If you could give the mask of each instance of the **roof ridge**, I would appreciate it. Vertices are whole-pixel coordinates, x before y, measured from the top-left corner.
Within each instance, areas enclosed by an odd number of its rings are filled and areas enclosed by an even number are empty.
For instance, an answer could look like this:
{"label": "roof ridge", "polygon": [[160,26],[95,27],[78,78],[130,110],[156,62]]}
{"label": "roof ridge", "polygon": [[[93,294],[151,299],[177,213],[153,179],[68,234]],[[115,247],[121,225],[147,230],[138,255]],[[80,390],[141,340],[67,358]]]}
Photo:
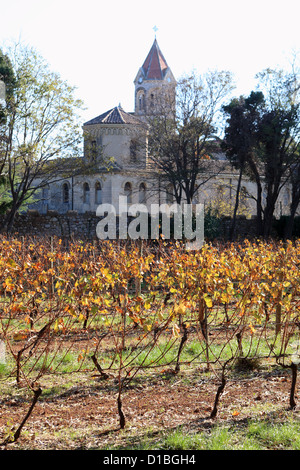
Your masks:
{"label": "roof ridge", "polygon": [[141,122],[134,114],[132,115],[123,110],[123,109],[120,105],[115,107],[95,118],[85,123],[85,125],[92,124],[141,124]]}
{"label": "roof ridge", "polygon": [[127,123],[126,122],[124,118],[123,113],[125,113],[125,112],[119,104],[115,109],[119,110],[118,111],[118,113],[120,117],[123,122],[123,123]]}
{"label": "roof ridge", "polygon": [[102,120],[103,122],[107,122],[108,119],[111,115],[114,108],[110,109],[112,110],[107,111],[105,116],[104,116]]}

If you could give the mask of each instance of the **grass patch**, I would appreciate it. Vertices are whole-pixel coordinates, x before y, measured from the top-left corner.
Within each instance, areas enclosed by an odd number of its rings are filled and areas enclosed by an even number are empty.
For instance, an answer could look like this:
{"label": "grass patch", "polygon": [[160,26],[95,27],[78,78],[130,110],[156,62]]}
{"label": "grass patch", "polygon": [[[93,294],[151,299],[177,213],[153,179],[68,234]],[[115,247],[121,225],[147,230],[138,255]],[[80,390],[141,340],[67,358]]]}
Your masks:
{"label": "grass patch", "polygon": [[287,417],[287,422],[269,424],[271,423],[265,421],[261,422],[251,422],[247,431],[248,438],[257,442],[265,449],[278,450],[280,449],[285,450],[300,450],[300,422],[290,417]]}
{"label": "grass patch", "polygon": [[0,377],[2,377],[8,374],[8,367],[6,363],[1,363],[0,361]]}
{"label": "grass patch", "polygon": [[165,431],[154,437],[150,433],[139,439],[139,442],[131,443],[132,438],[128,437],[128,444],[114,447],[108,447],[112,450],[210,450],[300,450],[300,423],[296,417],[286,417],[286,422],[274,422],[269,420],[255,421],[250,420],[246,423],[237,426],[216,424],[197,432],[193,432],[182,427],[168,432]]}

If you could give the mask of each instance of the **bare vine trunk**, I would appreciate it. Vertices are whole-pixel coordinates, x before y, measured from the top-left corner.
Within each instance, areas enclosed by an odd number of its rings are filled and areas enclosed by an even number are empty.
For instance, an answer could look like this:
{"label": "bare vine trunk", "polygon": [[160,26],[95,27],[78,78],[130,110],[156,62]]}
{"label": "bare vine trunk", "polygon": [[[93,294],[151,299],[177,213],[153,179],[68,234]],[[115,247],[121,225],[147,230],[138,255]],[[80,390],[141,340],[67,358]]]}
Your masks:
{"label": "bare vine trunk", "polygon": [[24,426],[31,415],[34,408],[38,400],[38,399],[42,392],[42,389],[39,387],[38,389],[34,390],[34,395],[32,403],[27,413],[12,437],[10,437],[10,436],[1,443],[1,445],[5,445],[16,442],[19,438],[21,434],[21,432]]}
{"label": "bare vine trunk", "polygon": [[295,393],[297,377],[297,364],[292,363],[291,365],[292,375],[292,382],[290,394],[290,405],[291,409],[295,409],[296,405],[295,398]]}
{"label": "bare vine trunk", "polygon": [[178,352],[176,365],[175,369],[175,373],[178,373],[180,370],[180,356],[184,345],[187,340],[188,337],[186,325],[183,321],[182,325],[183,333],[180,344]]}
{"label": "bare vine trunk", "polygon": [[210,418],[213,419],[216,417],[218,409],[219,399],[223,392],[227,382],[225,376],[224,372],[223,372],[220,386],[218,387],[216,395],[213,409],[211,413]]}
{"label": "bare vine trunk", "polygon": [[125,416],[122,410],[122,405],[121,394],[119,393],[117,402],[118,406],[118,410],[120,421],[120,428],[123,429],[124,429],[126,421],[125,418]]}

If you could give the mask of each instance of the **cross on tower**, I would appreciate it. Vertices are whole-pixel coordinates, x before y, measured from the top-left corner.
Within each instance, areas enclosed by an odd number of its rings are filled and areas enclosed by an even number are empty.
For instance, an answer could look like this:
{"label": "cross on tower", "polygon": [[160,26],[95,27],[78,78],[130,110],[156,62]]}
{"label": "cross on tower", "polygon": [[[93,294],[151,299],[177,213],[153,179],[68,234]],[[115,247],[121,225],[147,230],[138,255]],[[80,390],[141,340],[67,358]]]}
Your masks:
{"label": "cross on tower", "polygon": [[155,25],[153,28],[153,29],[155,33],[155,38],[156,36],[156,32],[158,31],[158,27]]}

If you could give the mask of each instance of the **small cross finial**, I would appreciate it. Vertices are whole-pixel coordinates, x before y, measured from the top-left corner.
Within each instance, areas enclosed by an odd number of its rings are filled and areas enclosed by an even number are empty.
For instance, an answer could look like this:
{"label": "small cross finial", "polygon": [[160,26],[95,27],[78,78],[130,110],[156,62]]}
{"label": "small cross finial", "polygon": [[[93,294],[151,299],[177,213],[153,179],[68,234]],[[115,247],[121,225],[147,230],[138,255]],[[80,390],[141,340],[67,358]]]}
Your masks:
{"label": "small cross finial", "polygon": [[155,25],[153,28],[153,29],[155,33],[155,38],[156,36],[156,32],[158,31],[158,27]]}

